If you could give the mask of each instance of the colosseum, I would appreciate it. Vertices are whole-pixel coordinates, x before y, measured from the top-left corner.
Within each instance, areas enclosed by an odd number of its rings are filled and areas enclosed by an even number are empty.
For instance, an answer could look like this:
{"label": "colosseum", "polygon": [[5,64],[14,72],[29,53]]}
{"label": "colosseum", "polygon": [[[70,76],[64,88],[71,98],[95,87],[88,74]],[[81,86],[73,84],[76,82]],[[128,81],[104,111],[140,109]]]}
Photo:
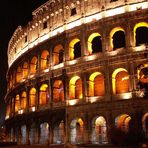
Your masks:
{"label": "colosseum", "polygon": [[[49,0],[32,12],[32,20],[25,26],[18,26],[11,38],[8,45],[8,60],[9,68],[7,74],[8,85],[5,100],[7,104],[7,108],[5,122],[7,133],[7,140],[12,141],[16,141],[20,144],[47,144],[61,144],[67,142],[75,144],[84,144],[88,143],[97,144],[106,144],[111,143],[111,135],[116,127],[127,134],[129,127],[135,125],[131,124],[133,120],[140,124],[145,137],[148,137],[148,100],[147,96],[148,72],[148,0]],[[135,117],[139,113],[139,120]]]}

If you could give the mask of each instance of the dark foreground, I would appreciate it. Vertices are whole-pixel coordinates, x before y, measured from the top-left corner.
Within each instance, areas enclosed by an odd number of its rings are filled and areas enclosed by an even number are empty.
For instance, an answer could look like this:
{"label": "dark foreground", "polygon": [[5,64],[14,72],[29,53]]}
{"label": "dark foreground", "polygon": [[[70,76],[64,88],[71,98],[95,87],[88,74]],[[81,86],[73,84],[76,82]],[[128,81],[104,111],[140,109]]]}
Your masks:
{"label": "dark foreground", "polygon": [[15,146],[0,146],[0,148],[148,148],[148,145],[143,146],[145,145],[138,147],[139,146],[135,147],[130,147],[122,146],[124,147],[118,146],[120,147],[117,146],[109,145],[103,146],[105,145],[100,146],[102,145],[91,145],[79,146],[81,145],[77,146],[71,145],[72,146],[57,145],[52,145],[48,146],[42,145],[43,146],[39,145],[30,145],[32,146],[26,145],[17,145]]}

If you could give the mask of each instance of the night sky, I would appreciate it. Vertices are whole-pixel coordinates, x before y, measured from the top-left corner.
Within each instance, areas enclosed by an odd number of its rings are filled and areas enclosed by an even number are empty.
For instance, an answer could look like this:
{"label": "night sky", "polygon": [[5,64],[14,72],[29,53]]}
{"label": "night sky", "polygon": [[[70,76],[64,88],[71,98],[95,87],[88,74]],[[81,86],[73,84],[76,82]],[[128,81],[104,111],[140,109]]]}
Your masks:
{"label": "night sky", "polygon": [[10,1],[6,0],[4,1],[0,1],[0,125],[2,121],[5,113],[4,97],[6,93],[7,87],[6,74],[8,69],[7,56],[7,51],[8,43],[13,33],[17,27],[17,26],[21,25],[22,26],[26,26],[28,22],[32,20],[32,11],[34,10],[47,1],[49,0],[8,0]]}

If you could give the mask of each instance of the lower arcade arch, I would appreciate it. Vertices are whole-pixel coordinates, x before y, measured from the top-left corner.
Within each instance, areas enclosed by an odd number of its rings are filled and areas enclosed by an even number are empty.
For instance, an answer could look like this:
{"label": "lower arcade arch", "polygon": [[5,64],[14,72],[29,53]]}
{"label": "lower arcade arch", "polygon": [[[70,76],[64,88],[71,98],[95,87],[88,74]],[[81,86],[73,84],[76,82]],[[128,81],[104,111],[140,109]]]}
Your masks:
{"label": "lower arcade arch", "polygon": [[107,142],[107,127],[105,118],[102,116],[99,116],[95,117],[92,121],[92,129],[91,138],[91,142],[94,144],[106,144]]}
{"label": "lower arcade arch", "polygon": [[146,113],[145,113],[142,119],[142,126],[145,136],[148,137],[148,112]]}
{"label": "lower arcade arch", "polygon": [[46,122],[42,123],[40,125],[40,129],[39,132],[40,130],[40,135],[39,144],[47,144],[49,140],[49,124]]}
{"label": "lower arcade arch", "polygon": [[72,121],[70,125],[70,142],[73,143],[83,143],[84,129],[84,123],[82,119],[81,118],[77,118],[73,120]]}
{"label": "lower arcade arch", "polygon": [[64,125],[65,127],[63,119],[60,123],[56,124],[54,128],[53,129],[53,143],[58,144],[64,143],[65,132],[64,128],[65,130]]}
{"label": "lower arcade arch", "polygon": [[115,118],[115,124],[116,128],[117,128],[123,131],[124,132],[128,132],[129,130],[129,123],[131,119],[131,117],[127,114],[122,114],[118,116]]}
{"label": "lower arcade arch", "polygon": [[26,125],[22,125],[21,128],[21,144],[26,144],[27,142],[27,129]]}

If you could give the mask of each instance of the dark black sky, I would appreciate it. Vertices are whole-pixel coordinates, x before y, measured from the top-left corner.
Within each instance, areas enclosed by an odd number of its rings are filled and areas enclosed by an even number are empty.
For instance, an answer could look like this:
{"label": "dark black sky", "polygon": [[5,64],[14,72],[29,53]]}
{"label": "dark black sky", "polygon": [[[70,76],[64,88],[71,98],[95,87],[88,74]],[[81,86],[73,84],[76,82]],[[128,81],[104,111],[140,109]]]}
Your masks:
{"label": "dark black sky", "polygon": [[2,114],[4,113],[3,109],[4,110],[3,100],[6,93],[7,86],[6,77],[6,73],[8,68],[7,59],[7,51],[8,43],[12,35],[15,30],[19,25],[23,26],[27,25],[28,22],[31,21],[32,17],[32,11],[39,7],[39,6],[49,0],[8,0],[2,1],[4,0],[0,1],[0,121],[1,123]]}

